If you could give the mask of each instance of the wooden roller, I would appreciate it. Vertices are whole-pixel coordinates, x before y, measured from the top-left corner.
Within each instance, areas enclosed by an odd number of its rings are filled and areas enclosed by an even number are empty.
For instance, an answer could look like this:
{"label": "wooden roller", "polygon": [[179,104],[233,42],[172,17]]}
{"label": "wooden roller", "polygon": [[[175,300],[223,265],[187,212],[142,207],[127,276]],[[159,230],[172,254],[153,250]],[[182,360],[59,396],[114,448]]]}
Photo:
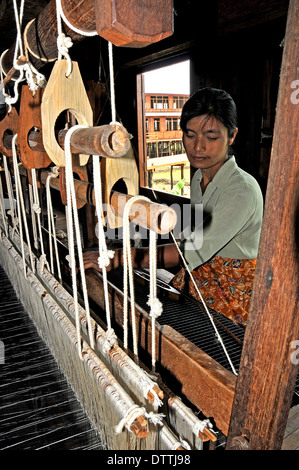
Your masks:
{"label": "wooden roller", "polygon": [[134,47],[143,47],[169,37],[173,32],[173,0],[150,0],[146,2],[140,2],[140,0],[130,0],[126,2],[122,0],[98,0],[94,2],[96,25],[98,34],[117,46]]}
{"label": "wooden roller", "polygon": [[[74,154],[84,153],[93,154],[98,154],[102,157],[117,158],[123,157],[130,149],[129,135],[124,127],[118,124],[112,124],[95,127],[79,128],[71,135],[70,143],[71,151]],[[29,131],[26,135],[26,139],[30,150],[37,153],[46,151],[43,144],[42,132],[38,129],[34,129]],[[56,133],[56,137],[61,148],[64,149],[64,141],[67,130],[60,130]],[[7,134],[3,136],[3,143],[6,149],[11,150],[12,140],[12,135]]]}
{"label": "wooden roller", "polygon": [[[163,204],[161,204],[144,200],[134,202],[131,207],[129,217],[130,221],[149,229],[156,231],[159,234],[166,234],[173,229],[177,221],[177,216],[174,209]],[[74,180],[74,183],[76,199],[90,204],[95,205],[94,191],[93,184],[84,181]],[[112,191],[110,200],[111,208],[118,218],[122,218],[124,209],[126,202],[133,196],[128,194],[124,194],[114,191]],[[40,182],[45,185],[48,174],[48,170],[41,170],[40,175]],[[53,189],[60,190],[60,185],[56,178],[50,180],[50,185]]]}

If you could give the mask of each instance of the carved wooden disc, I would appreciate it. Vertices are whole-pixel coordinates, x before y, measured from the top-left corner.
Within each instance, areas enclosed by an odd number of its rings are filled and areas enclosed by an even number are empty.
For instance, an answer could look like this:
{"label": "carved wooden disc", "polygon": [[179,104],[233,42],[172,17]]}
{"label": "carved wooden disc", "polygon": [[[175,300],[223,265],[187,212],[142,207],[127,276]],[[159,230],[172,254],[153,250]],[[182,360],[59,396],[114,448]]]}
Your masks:
{"label": "carved wooden disc", "polygon": [[[86,93],[77,62],[72,62],[72,71],[69,77],[66,77],[67,67],[67,60],[57,60],[52,71],[46,88],[43,95],[42,100],[41,110],[43,133],[43,144],[51,160],[58,166],[65,166],[65,153],[58,143],[55,134],[55,124],[60,115],[65,111],[69,110],[75,117],[78,125],[93,126],[93,115],[91,106]],[[89,155],[79,154],[79,165],[85,165],[89,159]]]}
{"label": "carved wooden disc", "polygon": [[12,157],[12,149],[9,149],[5,147],[3,142],[3,138],[6,132],[10,132],[14,135],[17,133],[18,129],[18,121],[19,117],[17,112],[15,108],[13,107],[12,106],[10,113],[7,113],[3,120],[0,123],[0,152],[4,155],[10,157]]}
{"label": "carved wooden disc", "polygon": [[20,153],[20,159],[25,168],[29,169],[36,168],[47,168],[52,162],[52,161],[45,151],[37,151],[32,149],[29,145],[28,140],[28,136],[31,129],[35,128],[42,132],[41,109],[41,105],[42,95],[44,90],[39,87],[34,96],[28,85],[23,85],[22,89],[20,105],[20,113],[18,125],[18,145]]}
{"label": "carved wooden disc", "polygon": [[111,193],[113,188],[119,183],[123,186],[119,189],[115,188],[115,190],[132,195],[133,196],[139,194],[139,176],[137,166],[132,147],[131,147],[128,153],[120,159],[103,158],[101,161],[101,174],[103,193],[103,203],[105,203],[107,211],[107,218],[109,226],[112,228],[122,227],[123,223],[122,218],[114,215],[114,211],[110,204]]}

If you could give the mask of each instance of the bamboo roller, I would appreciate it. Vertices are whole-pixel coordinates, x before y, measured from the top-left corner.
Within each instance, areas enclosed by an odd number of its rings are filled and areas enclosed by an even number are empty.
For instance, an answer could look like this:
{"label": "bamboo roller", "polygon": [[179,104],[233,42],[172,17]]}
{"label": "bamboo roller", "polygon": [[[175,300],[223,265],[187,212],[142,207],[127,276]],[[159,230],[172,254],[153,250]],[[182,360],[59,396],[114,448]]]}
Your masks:
{"label": "bamboo roller", "polygon": [[[177,215],[173,208],[167,206],[162,204],[140,200],[132,204],[129,216],[130,221],[143,227],[154,231],[159,234],[166,234],[173,229],[177,221]],[[86,202],[95,206],[94,189],[93,184],[85,181],[74,180],[76,199]],[[111,208],[118,217],[122,217],[126,203],[132,196],[132,195],[112,191],[110,202]],[[40,182],[45,185],[49,171],[41,170],[40,175]],[[59,180],[55,178],[50,179],[50,186],[55,189],[60,190]]]}
{"label": "bamboo roller", "polygon": [[[120,158],[127,154],[130,148],[130,144],[129,140],[130,136],[124,127],[119,124],[111,124],[94,127],[79,128],[72,134],[70,142],[72,154],[82,153],[99,155],[106,158]],[[30,129],[26,137],[29,148],[34,152],[45,152],[45,148],[43,143],[42,132],[39,130],[34,130]],[[11,151],[13,135],[4,133],[1,139],[6,150]],[[58,131],[56,135],[57,140],[62,149],[64,149],[64,141],[67,130],[63,129]]]}

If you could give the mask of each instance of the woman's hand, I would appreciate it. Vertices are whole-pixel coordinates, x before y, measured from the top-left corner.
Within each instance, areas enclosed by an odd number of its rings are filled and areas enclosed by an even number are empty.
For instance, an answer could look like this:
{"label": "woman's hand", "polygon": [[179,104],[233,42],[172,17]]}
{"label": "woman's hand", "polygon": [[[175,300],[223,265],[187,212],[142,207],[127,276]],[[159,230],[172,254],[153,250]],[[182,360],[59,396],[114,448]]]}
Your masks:
{"label": "woman's hand", "polygon": [[87,269],[93,268],[101,272],[101,269],[99,268],[98,261],[99,253],[96,251],[88,251],[83,253],[83,262],[85,271]]}
{"label": "woman's hand", "polygon": [[[83,259],[84,269],[86,270],[91,268],[94,269],[99,272],[102,272],[102,270],[99,266],[98,260],[99,256],[99,252],[97,251],[87,251],[83,253]],[[118,249],[114,250],[114,257],[110,259],[110,262],[106,268],[107,273],[108,272],[114,269],[115,269],[121,265],[122,251],[119,247]]]}

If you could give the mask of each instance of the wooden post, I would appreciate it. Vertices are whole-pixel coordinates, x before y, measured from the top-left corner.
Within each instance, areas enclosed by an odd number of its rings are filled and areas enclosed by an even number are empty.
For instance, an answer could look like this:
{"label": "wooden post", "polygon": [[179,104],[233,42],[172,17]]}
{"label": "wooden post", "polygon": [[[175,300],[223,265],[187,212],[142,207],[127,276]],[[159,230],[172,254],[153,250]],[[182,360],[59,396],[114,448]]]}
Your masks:
{"label": "wooden post", "polygon": [[273,450],[281,448],[298,369],[298,351],[299,329],[298,304],[298,238],[299,196],[298,178],[299,170],[299,143],[298,139],[299,119],[299,78],[298,74],[299,52],[298,48],[299,32],[299,0],[290,0],[284,47],[273,144],[265,206],[265,211],[253,294],[237,382],[226,449]]}

